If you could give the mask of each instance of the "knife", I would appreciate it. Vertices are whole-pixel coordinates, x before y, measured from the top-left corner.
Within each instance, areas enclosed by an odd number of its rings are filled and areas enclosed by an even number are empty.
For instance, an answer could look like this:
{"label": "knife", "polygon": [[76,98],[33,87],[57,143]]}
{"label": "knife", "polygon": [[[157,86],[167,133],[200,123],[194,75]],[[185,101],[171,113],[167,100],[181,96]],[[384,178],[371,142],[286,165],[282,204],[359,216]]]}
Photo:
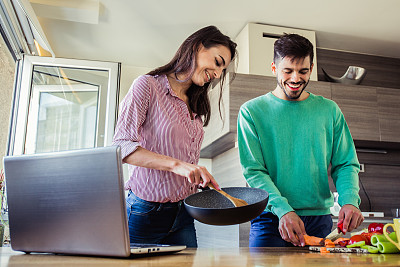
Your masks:
{"label": "knife", "polygon": [[336,240],[344,235],[343,230],[343,221],[339,224],[338,224],[337,228],[336,228],[329,234],[324,238],[326,239],[331,239],[329,240],[334,241]]}

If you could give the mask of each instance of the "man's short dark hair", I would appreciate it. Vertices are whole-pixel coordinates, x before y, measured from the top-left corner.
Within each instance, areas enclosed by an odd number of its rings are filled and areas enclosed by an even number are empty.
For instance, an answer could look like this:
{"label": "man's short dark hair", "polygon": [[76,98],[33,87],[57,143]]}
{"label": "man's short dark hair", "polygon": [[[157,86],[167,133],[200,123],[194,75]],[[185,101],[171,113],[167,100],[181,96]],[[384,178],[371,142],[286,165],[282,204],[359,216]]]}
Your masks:
{"label": "man's short dark hair", "polygon": [[314,55],[313,44],[306,38],[297,34],[286,34],[286,33],[274,42],[274,63],[277,64],[284,58],[288,56],[294,59],[300,59],[305,57],[310,56],[310,62],[312,65]]}

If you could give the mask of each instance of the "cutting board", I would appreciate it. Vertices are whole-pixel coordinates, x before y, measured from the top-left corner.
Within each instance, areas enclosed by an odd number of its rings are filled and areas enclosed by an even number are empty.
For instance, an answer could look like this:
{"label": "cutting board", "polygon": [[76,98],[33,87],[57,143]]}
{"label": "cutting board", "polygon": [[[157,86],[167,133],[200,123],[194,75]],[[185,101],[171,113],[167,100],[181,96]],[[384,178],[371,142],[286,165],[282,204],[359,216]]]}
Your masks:
{"label": "cutting board", "polygon": [[[367,249],[357,248],[336,247],[335,247],[333,248],[326,248],[327,250],[333,253],[369,253]],[[320,251],[322,247],[320,246],[310,246],[309,249],[311,251]]]}

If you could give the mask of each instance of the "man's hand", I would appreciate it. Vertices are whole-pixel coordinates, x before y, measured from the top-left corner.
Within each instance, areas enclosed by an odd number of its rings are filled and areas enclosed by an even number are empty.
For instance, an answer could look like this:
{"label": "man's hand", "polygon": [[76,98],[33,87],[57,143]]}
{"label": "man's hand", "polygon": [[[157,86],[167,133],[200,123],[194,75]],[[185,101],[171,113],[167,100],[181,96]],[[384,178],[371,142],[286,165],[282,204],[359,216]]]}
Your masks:
{"label": "man's hand", "polygon": [[339,213],[338,223],[339,225],[342,221],[343,223],[343,230],[344,234],[348,232],[350,232],[360,226],[361,224],[364,220],[364,218],[360,210],[356,207],[350,204],[345,204],[341,209]]}
{"label": "man's hand", "polygon": [[303,235],[306,234],[306,233],[303,221],[300,218],[295,212],[289,212],[284,215],[281,218],[279,222],[279,231],[281,236],[285,241],[290,242],[294,245],[297,246],[303,246],[305,245],[305,241]]}

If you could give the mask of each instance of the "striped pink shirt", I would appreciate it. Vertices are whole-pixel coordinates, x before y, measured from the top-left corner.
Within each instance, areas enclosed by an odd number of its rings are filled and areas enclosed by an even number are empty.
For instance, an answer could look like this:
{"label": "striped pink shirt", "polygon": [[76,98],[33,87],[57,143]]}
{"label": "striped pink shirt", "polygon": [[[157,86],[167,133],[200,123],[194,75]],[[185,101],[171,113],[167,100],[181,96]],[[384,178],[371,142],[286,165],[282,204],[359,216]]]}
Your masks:
{"label": "striped pink shirt", "polygon": [[[193,113],[194,120],[191,120],[189,111],[184,101],[179,98],[171,88],[166,75],[155,76],[143,75],[136,79],[121,104],[119,111],[119,115],[114,137],[113,144],[121,146],[122,158],[126,157],[136,150],[139,146],[156,153],[168,156],[197,165],[200,155],[200,150],[204,135],[203,124],[201,117]],[[131,190],[137,196],[145,200],[155,202],[177,202],[196,192],[197,188],[189,182],[185,177],[169,172],[129,165],[130,177],[124,187]]]}

